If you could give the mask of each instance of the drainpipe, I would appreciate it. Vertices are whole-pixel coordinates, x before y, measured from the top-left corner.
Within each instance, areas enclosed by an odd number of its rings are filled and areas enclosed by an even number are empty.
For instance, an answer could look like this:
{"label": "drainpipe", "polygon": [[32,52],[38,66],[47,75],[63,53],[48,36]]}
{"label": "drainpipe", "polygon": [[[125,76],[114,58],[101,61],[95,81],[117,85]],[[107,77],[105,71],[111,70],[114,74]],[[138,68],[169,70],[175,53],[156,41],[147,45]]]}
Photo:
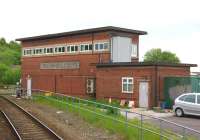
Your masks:
{"label": "drainpipe", "polygon": [[154,99],[155,103],[154,105],[157,106],[158,102],[158,91],[157,89],[158,85],[157,87],[158,82],[157,79],[158,75],[158,71],[157,64],[155,66],[155,77],[154,75],[155,81],[154,87],[155,101]]}
{"label": "drainpipe", "polygon": [[57,78],[55,74],[54,79],[54,91],[56,94],[57,88]]}

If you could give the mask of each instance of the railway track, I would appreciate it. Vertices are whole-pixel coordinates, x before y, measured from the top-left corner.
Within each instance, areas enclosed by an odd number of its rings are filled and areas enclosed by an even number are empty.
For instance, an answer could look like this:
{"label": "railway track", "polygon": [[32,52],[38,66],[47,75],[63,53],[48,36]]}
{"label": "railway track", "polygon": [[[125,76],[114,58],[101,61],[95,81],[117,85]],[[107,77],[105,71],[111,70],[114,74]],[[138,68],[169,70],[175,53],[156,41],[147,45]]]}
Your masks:
{"label": "railway track", "polygon": [[10,122],[9,126],[12,127],[12,132],[15,132],[16,139],[23,140],[61,140],[63,139],[59,136],[44,124],[38,119],[34,116],[15,103],[3,96],[0,96],[0,107],[3,111],[2,115],[7,116],[7,122]]}
{"label": "railway track", "polygon": [[12,128],[3,111],[1,109],[0,111],[0,136],[2,140],[12,140],[10,139],[15,140],[17,140],[17,138],[16,134]]}

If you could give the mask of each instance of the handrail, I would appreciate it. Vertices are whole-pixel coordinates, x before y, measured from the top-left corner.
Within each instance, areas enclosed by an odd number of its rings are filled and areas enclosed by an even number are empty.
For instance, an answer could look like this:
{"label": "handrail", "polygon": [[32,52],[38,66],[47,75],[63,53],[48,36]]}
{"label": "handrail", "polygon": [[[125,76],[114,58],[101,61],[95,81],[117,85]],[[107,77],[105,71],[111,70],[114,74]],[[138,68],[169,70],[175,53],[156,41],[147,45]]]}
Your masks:
{"label": "handrail", "polygon": [[[103,106],[106,107],[108,107],[119,110],[119,111],[129,113],[135,114],[145,117],[151,118],[156,120],[160,120],[158,121],[166,123],[171,124],[178,127],[183,129],[185,133],[185,130],[187,130],[195,133],[199,135],[200,133],[200,131],[190,128],[186,126],[181,125],[171,121],[161,118],[152,116],[153,115],[147,115],[140,113],[132,111],[126,110],[127,109],[122,109],[118,107],[113,106],[101,103],[100,103],[93,101],[85,99],[81,99],[81,98],[68,95],[60,93],[55,93],[51,91],[42,90],[38,89],[32,89],[32,91],[45,92],[49,92],[54,94],[52,95],[57,95],[59,96],[66,97],[70,98],[75,99],[89,103],[90,103]],[[143,129],[147,131],[150,129],[145,128],[141,128]],[[165,137],[164,135],[159,134],[160,136]],[[180,137],[180,136],[183,137],[182,135],[181,135],[175,134]],[[130,124],[126,122],[128,125],[132,125],[134,124]],[[139,127],[138,126],[136,127],[142,129]],[[92,112],[95,113],[97,112]],[[156,131],[155,133],[157,133]]]}

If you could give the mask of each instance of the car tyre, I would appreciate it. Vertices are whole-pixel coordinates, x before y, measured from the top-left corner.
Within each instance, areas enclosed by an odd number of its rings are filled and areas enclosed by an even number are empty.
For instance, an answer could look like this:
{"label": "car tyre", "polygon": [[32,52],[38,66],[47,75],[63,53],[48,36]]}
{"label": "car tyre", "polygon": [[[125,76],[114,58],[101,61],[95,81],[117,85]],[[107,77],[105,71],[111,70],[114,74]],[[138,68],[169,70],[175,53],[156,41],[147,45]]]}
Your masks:
{"label": "car tyre", "polygon": [[182,117],[184,114],[183,110],[181,108],[177,108],[175,111],[176,116],[178,117]]}

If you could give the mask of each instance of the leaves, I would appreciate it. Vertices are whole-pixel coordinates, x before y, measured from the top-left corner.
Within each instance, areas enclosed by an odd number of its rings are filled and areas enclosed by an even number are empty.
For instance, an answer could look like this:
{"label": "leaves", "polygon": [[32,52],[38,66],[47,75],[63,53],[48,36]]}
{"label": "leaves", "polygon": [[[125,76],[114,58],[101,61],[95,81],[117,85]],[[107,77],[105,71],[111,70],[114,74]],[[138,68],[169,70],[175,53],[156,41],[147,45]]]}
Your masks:
{"label": "leaves", "polygon": [[21,53],[21,49],[20,45],[16,42],[14,41],[10,41],[8,44],[4,38],[0,38],[0,84],[14,84],[19,80],[20,76],[20,67],[16,67],[15,65],[20,65]]}
{"label": "leaves", "polygon": [[156,49],[152,49],[145,54],[144,58],[144,62],[148,62],[159,63],[180,63],[180,59],[175,55],[177,54],[167,51],[163,51],[159,48],[154,48]]}

